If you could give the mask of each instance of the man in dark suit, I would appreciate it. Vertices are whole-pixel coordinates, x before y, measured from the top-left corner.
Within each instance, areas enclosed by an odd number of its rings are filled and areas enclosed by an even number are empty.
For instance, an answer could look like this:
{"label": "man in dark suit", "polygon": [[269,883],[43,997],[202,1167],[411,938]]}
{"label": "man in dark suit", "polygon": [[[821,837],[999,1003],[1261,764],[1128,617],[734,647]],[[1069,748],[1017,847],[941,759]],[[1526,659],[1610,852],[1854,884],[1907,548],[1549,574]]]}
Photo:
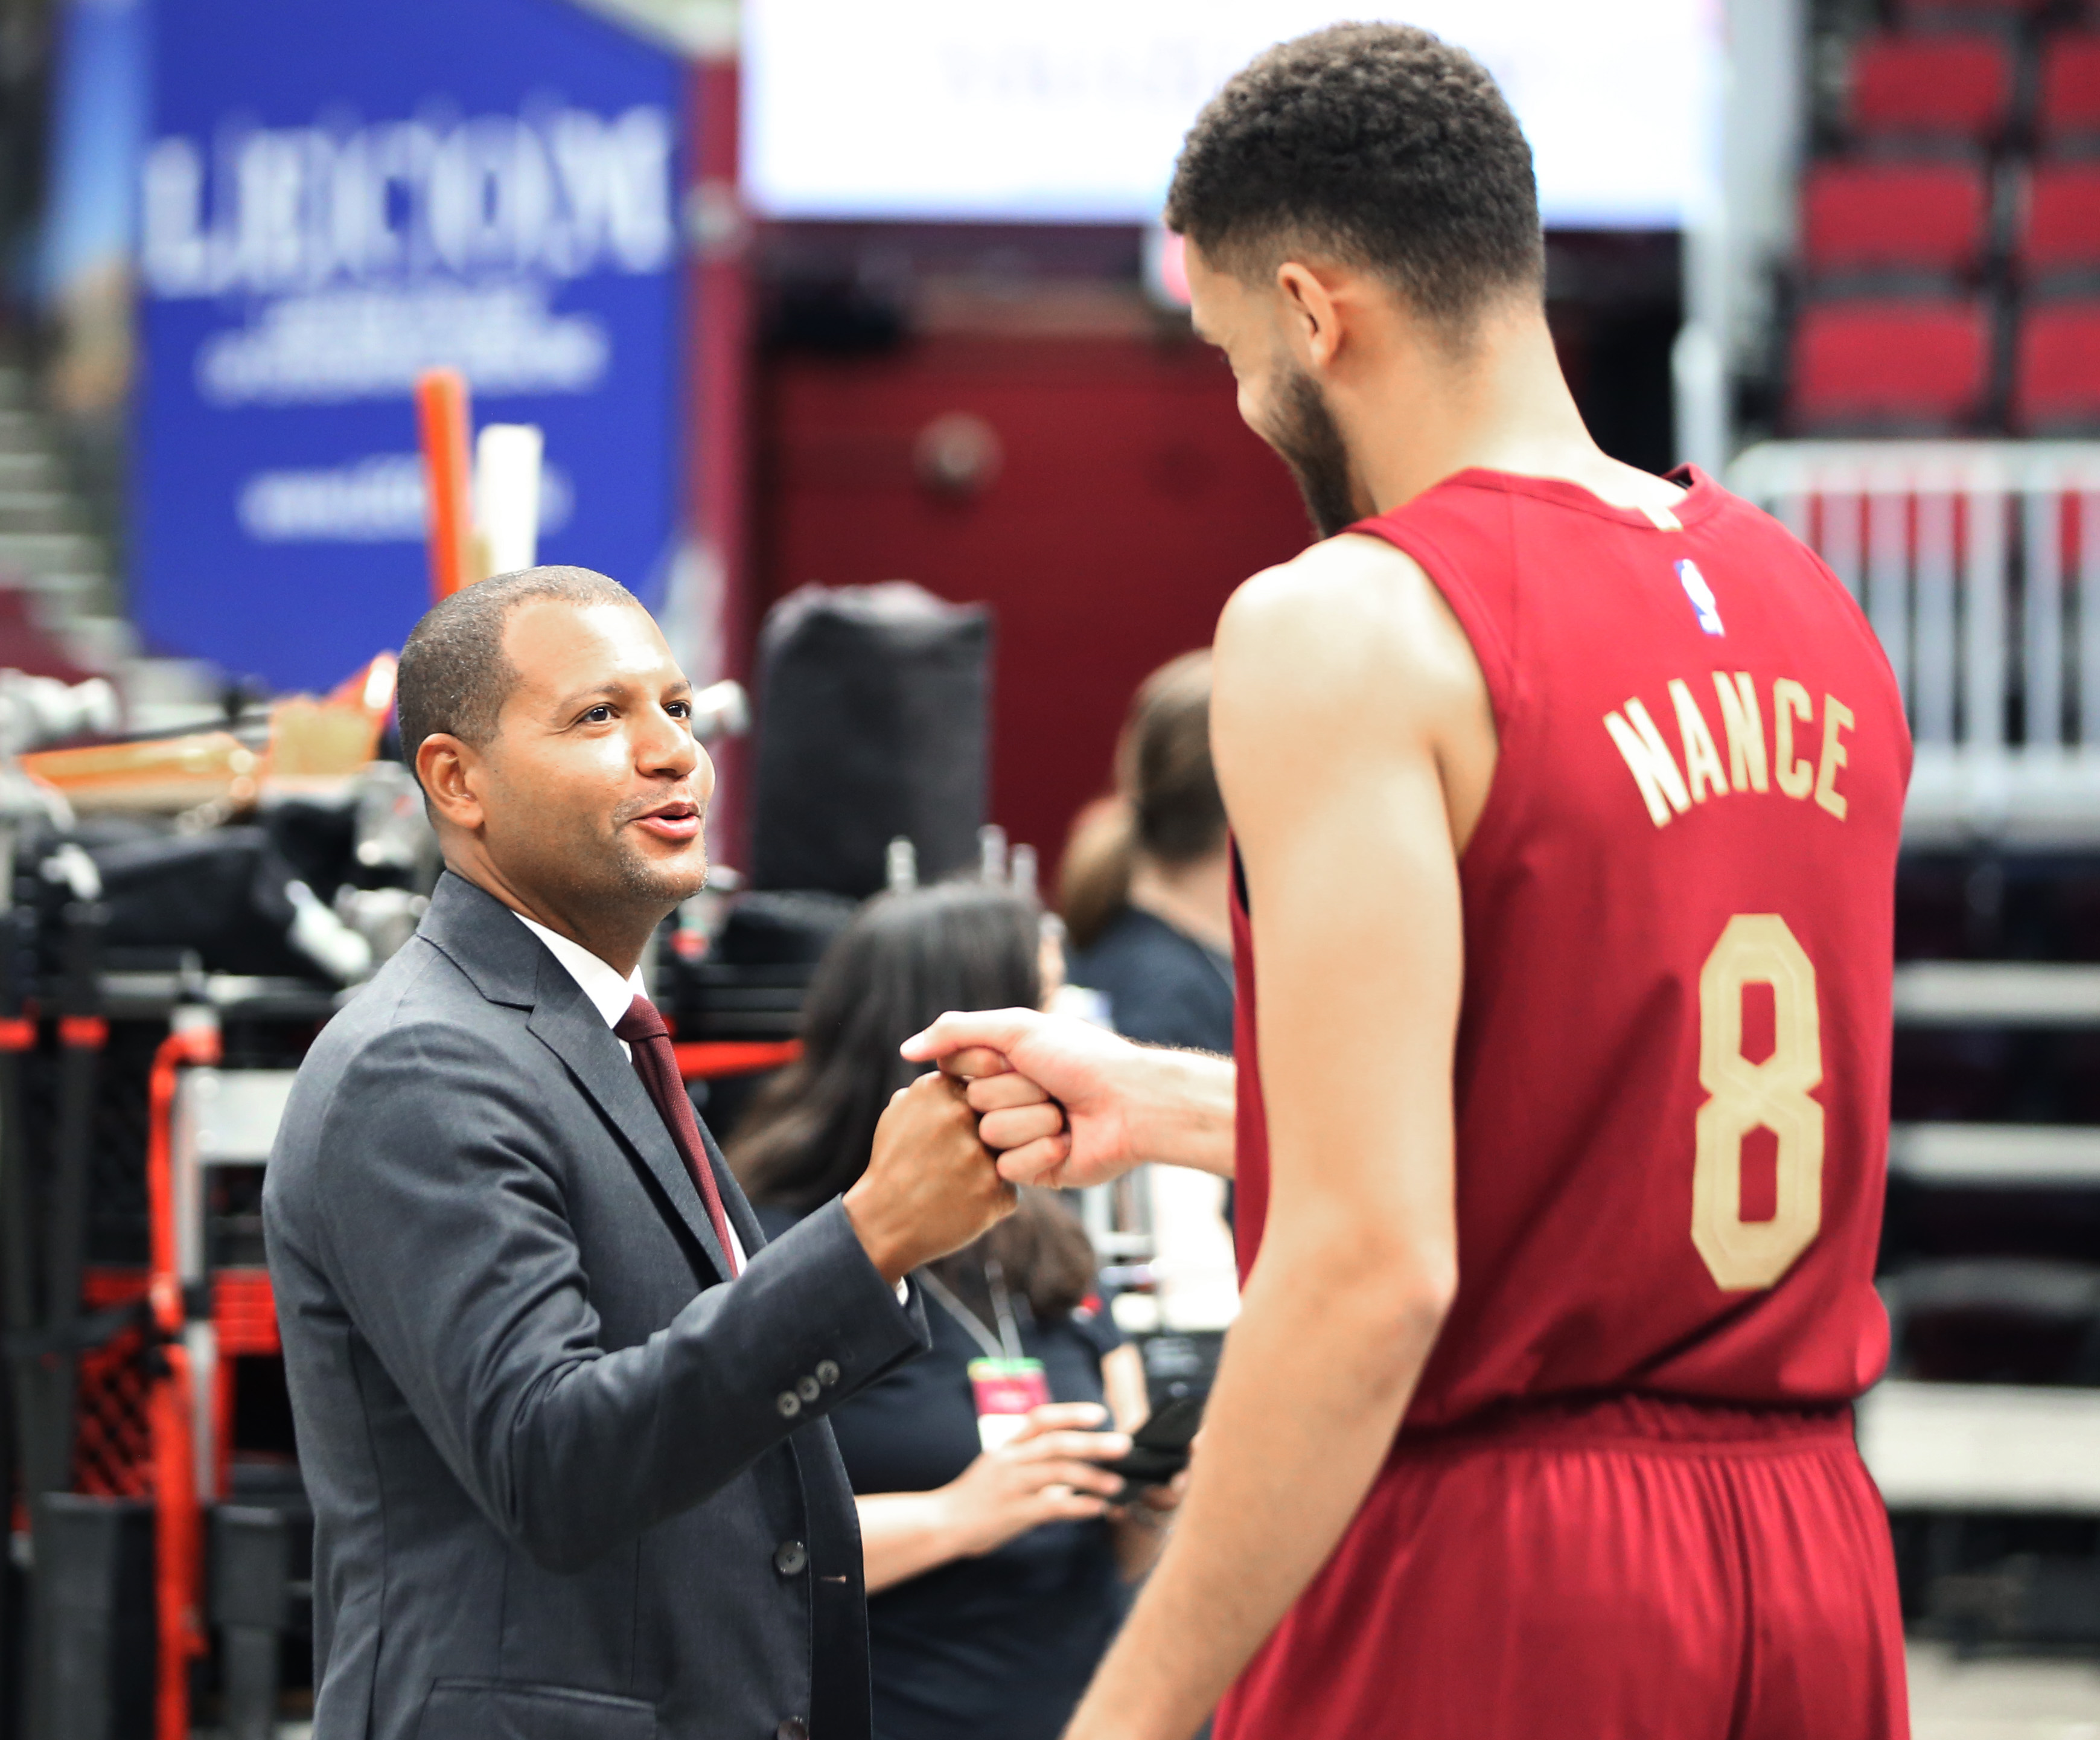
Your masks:
{"label": "man in dark suit", "polygon": [[614,581],[559,567],[494,578],[435,607],[409,638],[400,666],[401,728],[448,865],[418,934],[322,1033],[299,1075],[267,1174],[264,1215],[304,1474],[315,1512],[316,1740],[862,1739],[870,1730],[861,1559],[853,1501],[823,1415],[927,1345],[924,1314],[903,1277],[975,1237],[1011,1206],[958,1091],[929,1075],[892,1102],[862,1183],[770,1246],[694,1112],[636,967],[655,925],[702,883],[712,768],[690,735],[689,687],[649,616]]}

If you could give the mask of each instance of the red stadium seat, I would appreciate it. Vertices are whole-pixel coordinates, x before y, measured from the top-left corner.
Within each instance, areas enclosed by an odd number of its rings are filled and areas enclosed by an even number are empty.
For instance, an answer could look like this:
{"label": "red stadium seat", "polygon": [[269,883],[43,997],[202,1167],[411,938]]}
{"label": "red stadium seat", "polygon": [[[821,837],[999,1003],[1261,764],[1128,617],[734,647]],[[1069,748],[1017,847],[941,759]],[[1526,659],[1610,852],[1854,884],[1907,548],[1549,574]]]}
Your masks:
{"label": "red stadium seat", "polygon": [[2034,170],[2023,194],[2015,253],[2020,277],[2029,287],[2100,289],[2100,162],[2044,163]]}
{"label": "red stadium seat", "polygon": [[2044,52],[2037,126],[2044,145],[2054,151],[2100,151],[2100,33],[2062,34],[2049,42]]}
{"label": "red stadium seat", "polygon": [[1792,422],[1802,432],[1947,434],[1973,428],[1982,414],[1990,382],[1990,320],[1982,303],[1969,301],[1918,302],[1873,300],[1816,303],[1805,310],[1793,334]]}
{"label": "red stadium seat", "polygon": [[2014,29],[2052,3],[2052,0],[1900,0],[1896,11],[1905,28],[1949,24],[1964,28]]}
{"label": "red stadium seat", "polygon": [[2100,435],[2100,300],[2043,305],[2027,312],[2019,332],[2015,360],[2013,409],[2014,426],[2021,433],[2032,435]]}
{"label": "red stadium seat", "polygon": [[1817,279],[1890,270],[1926,272],[1945,278],[1967,277],[1979,267],[1988,244],[1988,189],[1982,169],[1965,162],[1868,162],[1820,164],[1811,171],[1803,194],[1803,263],[1810,276]]}
{"label": "red stadium seat", "polygon": [[1856,51],[1851,67],[1851,118],[1855,130],[1864,136],[1913,138],[1982,144],[1995,139],[2004,131],[2013,92],[2012,59],[2005,43],[1990,35],[1952,33],[1908,36],[1884,35],[1869,39]]}

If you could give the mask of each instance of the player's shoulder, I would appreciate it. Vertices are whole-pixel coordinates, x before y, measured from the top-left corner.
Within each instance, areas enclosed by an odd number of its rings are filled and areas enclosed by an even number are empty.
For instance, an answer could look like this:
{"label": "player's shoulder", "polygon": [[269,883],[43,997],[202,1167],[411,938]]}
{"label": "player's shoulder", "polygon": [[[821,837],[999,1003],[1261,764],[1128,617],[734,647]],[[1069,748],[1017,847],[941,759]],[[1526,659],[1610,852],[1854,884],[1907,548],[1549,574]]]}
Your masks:
{"label": "player's shoulder", "polygon": [[1317,612],[1345,608],[1375,616],[1388,612],[1411,585],[1428,585],[1428,579],[1415,560],[1392,544],[1373,536],[1347,532],[1313,544],[1289,560],[1255,573],[1238,588],[1227,605],[1226,619],[1271,627],[1317,618]]}
{"label": "player's shoulder", "polygon": [[1393,545],[1371,536],[1344,533],[1315,544],[1290,560],[1255,574],[1236,590],[1220,617],[1215,648],[1218,692],[1295,709],[1349,708],[1370,691],[1390,700],[1407,693],[1427,701],[1454,686],[1470,688],[1480,680],[1469,643],[1440,591],[1418,563]]}

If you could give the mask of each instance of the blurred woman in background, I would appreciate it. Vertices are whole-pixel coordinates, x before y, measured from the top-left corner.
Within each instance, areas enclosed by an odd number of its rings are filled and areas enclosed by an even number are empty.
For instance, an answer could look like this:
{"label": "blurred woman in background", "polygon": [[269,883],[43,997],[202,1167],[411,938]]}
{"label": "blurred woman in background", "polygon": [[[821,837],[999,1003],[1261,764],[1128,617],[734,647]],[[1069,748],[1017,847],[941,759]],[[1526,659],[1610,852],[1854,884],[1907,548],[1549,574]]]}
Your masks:
{"label": "blurred woman in background", "polygon": [[[933,1340],[931,1352],[836,1408],[830,1417],[858,1506],[865,1557],[876,1740],[1052,1740],[1061,1729],[1124,1614],[1124,1587],[1156,1558],[1173,1494],[1151,1488],[1139,1503],[1112,1505],[1123,1482],[1099,1465],[1123,1453],[1148,1408],[1140,1358],[1094,1301],[1095,1256],[1075,1215],[1052,1192],[1025,1191],[1017,1212],[977,1243],[916,1274]],[[728,1157],[771,1236],[840,1194],[858,1178],[888,1098],[920,1071],[899,1058],[898,1044],[945,1010],[1041,1005],[1049,944],[1035,904],[1003,888],[960,882],[876,898],[832,944],[814,977],[802,1014],[803,1056],[762,1089],[728,1144]],[[1021,1420],[981,1429],[970,1363],[1017,1354],[1040,1363],[1050,1400]]]}
{"label": "blurred woman in background", "polygon": [[1068,969],[1072,982],[1103,994],[1115,1030],[1140,1041],[1231,1053],[1234,1005],[1226,818],[1212,767],[1208,729],[1211,657],[1207,650],[1185,654],[1153,673],[1138,690],[1117,749],[1114,794],[1088,807],[1075,824],[1060,870],[1061,906],[1074,952]]}

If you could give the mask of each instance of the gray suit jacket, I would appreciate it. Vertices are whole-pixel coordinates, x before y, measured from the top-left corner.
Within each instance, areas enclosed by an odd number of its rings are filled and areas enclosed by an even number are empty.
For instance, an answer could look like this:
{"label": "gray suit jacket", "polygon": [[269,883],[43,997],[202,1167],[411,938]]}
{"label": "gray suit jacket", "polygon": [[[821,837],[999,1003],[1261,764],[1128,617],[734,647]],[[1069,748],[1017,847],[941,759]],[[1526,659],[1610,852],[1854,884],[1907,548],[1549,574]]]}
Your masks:
{"label": "gray suit jacket", "polygon": [[316,1740],[756,1740],[774,1734],[862,1740],[870,1722],[860,1548],[851,1495],[823,1414],[928,1345],[921,1307],[901,1308],[834,1202],[770,1247],[712,1143],[708,1152],[750,1263],[733,1287],[698,1191],[622,1048],[565,969],[500,902],[448,873],[417,936],[322,1033],[300,1071],[266,1177],[264,1219],[304,1476],[315,1512]]}

